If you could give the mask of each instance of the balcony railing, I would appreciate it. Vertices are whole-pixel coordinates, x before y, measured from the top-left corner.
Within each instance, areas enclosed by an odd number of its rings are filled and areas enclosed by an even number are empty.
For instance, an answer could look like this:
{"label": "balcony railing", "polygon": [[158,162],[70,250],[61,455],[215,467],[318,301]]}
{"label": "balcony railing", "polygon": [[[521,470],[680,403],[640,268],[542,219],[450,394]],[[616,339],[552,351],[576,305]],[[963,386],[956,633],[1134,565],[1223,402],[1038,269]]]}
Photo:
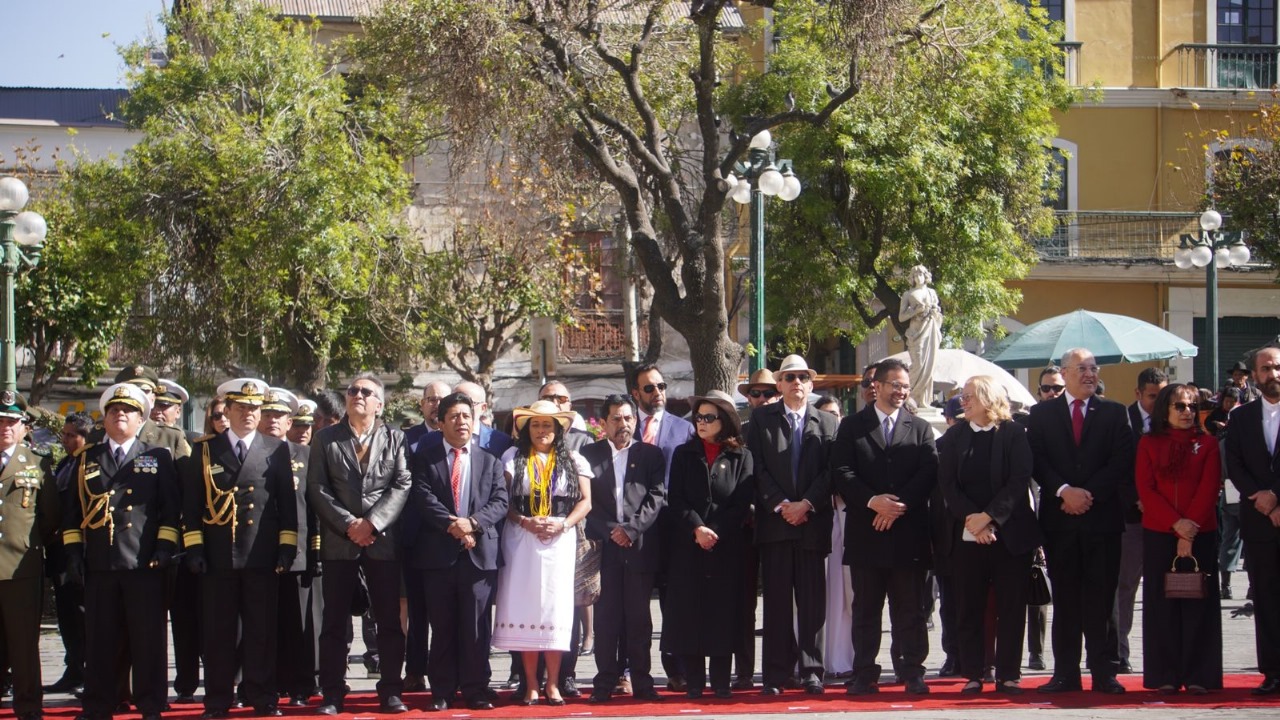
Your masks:
{"label": "balcony railing", "polygon": [[1176,49],[1178,68],[1178,87],[1190,88],[1229,89],[1270,89],[1278,83],[1277,60],[1280,55],[1280,46],[1273,45],[1221,44],[1181,44]]}
{"label": "balcony railing", "polygon": [[[560,339],[560,356],[569,361],[579,361],[617,359],[624,357],[623,314],[621,310],[604,309],[600,310],[579,310],[576,315],[577,326],[563,325],[559,327]],[[638,329],[640,348],[648,344],[648,323],[646,317],[641,317]]]}
{"label": "balcony railing", "polygon": [[[1053,262],[1109,261],[1172,262],[1181,234],[1199,234],[1199,213],[1159,212],[1060,211],[1056,213],[1058,227],[1050,237],[1032,241],[1042,261]],[[1224,227],[1230,225],[1224,217]]]}

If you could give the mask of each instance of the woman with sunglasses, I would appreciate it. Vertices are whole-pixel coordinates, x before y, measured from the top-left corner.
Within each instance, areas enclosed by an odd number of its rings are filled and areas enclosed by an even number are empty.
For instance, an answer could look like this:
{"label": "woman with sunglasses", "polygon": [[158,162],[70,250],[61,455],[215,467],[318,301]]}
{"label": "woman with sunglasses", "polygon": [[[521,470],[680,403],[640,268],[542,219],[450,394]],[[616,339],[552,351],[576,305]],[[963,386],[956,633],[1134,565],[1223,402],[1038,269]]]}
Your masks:
{"label": "woman with sunglasses", "polygon": [[710,684],[717,698],[730,698],[730,668],[742,621],[747,536],[744,524],[752,505],[754,484],[751,454],[745,450],[738,414],[729,396],[714,390],[709,396],[690,398],[697,435],[675,449],[672,459],[668,500],[672,521],[667,605],[661,640],[661,651],[684,657],[688,698],[702,698],[707,679],[706,658],[710,657]]}
{"label": "woman with sunglasses", "polygon": [[[1143,512],[1143,686],[1171,695],[1183,688],[1196,695],[1223,688],[1222,634],[1217,569],[1217,528],[1216,507],[1221,486],[1220,452],[1217,441],[1201,429],[1198,419],[1199,406],[1197,390],[1184,384],[1171,384],[1162,389],[1154,402],[1149,433],[1139,440],[1134,477]],[[1197,565],[1206,586],[1203,599],[1166,599],[1164,576],[1174,562],[1183,571]]]}
{"label": "woman with sunglasses", "polygon": [[228,428],[229,424],[225,417],[225,410],[226,406],[224,398],[215,397],[210,400],[206,406],[206,414],[204,424],[204,433],[207,435],[213,435],[220,434]]}

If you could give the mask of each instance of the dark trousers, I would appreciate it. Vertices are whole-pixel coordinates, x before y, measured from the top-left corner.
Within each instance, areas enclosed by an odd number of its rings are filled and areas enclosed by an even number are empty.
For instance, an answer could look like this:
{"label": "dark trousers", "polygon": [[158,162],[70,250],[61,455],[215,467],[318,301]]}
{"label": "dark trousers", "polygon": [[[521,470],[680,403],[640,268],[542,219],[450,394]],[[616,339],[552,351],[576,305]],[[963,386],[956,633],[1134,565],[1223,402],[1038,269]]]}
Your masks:
{"label": "dark trousers", "polygon": [[895,670],[903,681],[923,677],[925,660],[928,653],[928,639],[924,603],[926,570],[909,568],[851,567],[853,593],[852,618],[852,639],[854,655],[853,674],[856,681],[875,684],[879,679],[882,667],[877,663],[882,637],[882,618],[886,597],[888,601]]}
{"label": "dark trousers", "polygon": [[708,677],[707,665],[710,665],[710,684],[713,690],[728,690],[730,686],[730,675],[732,660],[732,655],[714,656],[706,657],[698,655],[686,655],[681,657],[681,662],[686,674],[687,687],[689,691],[700,691],[705,687]]}
{"label": "dark trousers", "polygon": [[[1206,574],[1206,597],[1201,600],[1171,600],[1164,597],[1164,573],[1169,570],[1176,552],[1176,535],[1143,529],[1144,568],[1143,599],[1143,676],[1144,687],[1153,688],[1170,685],[1176,688],[1196,685],[1209,689],[1221,689],[1223,685],[1223,651],[1222,624],[1217,571],[1218,534],[1214,531],[1198,533],[1192,544],[1192,551],[1201,572]],[[1191,560],[1180,560],[1178,569],[1191,570]]]}
{"label": "dark trousers", "polygon": [[743,588],[742,621],[734,654],[736,678],[749,680],[753,678],[755,670],[756,644],[755,639],[756,612],[759,599],[760,555],[753,541],[754,528],[748,528],[744,553],[746,557]]}
{"label": "dark trousers", "polygon": [[169,610],[174,656],[175,676],[172,689],[179,695],[194,695],[199,686],[203,636],[201,625],[201,594],[200,577],[190,572],[183,564],[176,568],[166,571],[172,578],[173,585],[172,600]]}
{"label": "dark trousers", "polygon": [[[1268,678],[1280,678],[1280,531],[1272,533],[1269,540],[1244,540],[1244,552],[1247,572],[1253,592],[1254,606],[1255,640],[1259,672]],[[1251,505],[1242,504],[1241,513],[1257,512]]]}
{"label": "dark trousers", "polygon": [[938,605],[941,630],[941,646],[946,658],[959,658],[959,653],[957,633],[959,599],[957,592],[955,579],[952,574],[940,574],[934,573],[938,594]]}
{"label": "dark trousers", "polygon": [[1043,657],[1045,636],[1048,622],[1048,605],[1027,605],[1026,641],[1027,649],[1029,654]]}
{"label": "dark trousers", "polygon": [[1080,677],[1081,643],[1082,633],[1090,671],[1096,680],[1113,677],[1116,673],[1116,641],[1112,619],[1119,573],[1121,537],[1119,533],[1056,532],[1048,534],[1045,546],[1047,569],[1053,588],[1053,620],[1051,632],[1055,678],[1068,682],[1078,681]]}
{"label": "dark trousers", "polygon": [[277,692],[293,696],[311,697],[316,687],[316,651],[319,611],[319,606],[314,579],[308,579],[305,572],[289,572],[278,575],[276,686]]}
{"label": "dark trousers", "polygon": [[987,666],[986,649],[986,630],[989,602],[994,602],[995,657],[996,679],[1000,681],[1020,679],[1020,665],[1024,633],[1026,600],[1032,553],[1012,554],[999,542],[989,545],[980,545],[974,542],[960,542],[954,550],[952,558],[953,578],[958,598],[957,632],[961,675],[970,680],[980,681]]}
{"label": "dark trousers", "polygon": [[[202,579],[202,619],[205,654],[205,686],[204,707],[211,712],[227,712],[233,704],[237,670],[243,670],[239,690],[248,703],[259,709],[276,705],[277,604],[280,581],[273,569],[210,570]],[[237,648],[237,632],[241,647]]]}
{"label": "dark trousers", "polygon": [[426,592],[421,569],[413,568],[407,561],[403,566],[403,571],[408,617],[405,657],[405,677],[422,677],[426,675],[428,659],[429,635],[429,625],[426,606]]}
{"label": "dark trousers", "polygon": [[85,599],[86,625],[86,673],[82,705],[86,715],[110,716],[118,702],[117,679],[130,668],[117,666],[121,648],[127,644],[132,672],[132,700],[142,715],[162,713],[167,697],[167,673],[163,570],[147,569],[115,571],[90,569],[86,574]]}
{"label": "dark trousers", "polygon": [[376,687],[380,698],[401,695],[403,686],[401,675],[405,650],[405,638],[400,626],[399,609],[401,574],[398,561],[392,560],[376,560],[363,557],[355,560],[325,560],[322,588],[324,605],[320,643],[320,684],[325,699],[339,704],[345,696],[345,675],[347,663],[348,633],[351,626],[351,610],[360,571],[363,570],[368,588],[371,608],[377,621],[381,677]]}
{"label": "dark trousers", "polygon": [[803,549],[798,541],[785,541],[760,545],[761,568],[763,583],[763,611],[762,676],[764,685],[781,687],[789,680],[798,663],[801,682],[821,682],[824,669],[820,643],[825,619],[826,587],[826,553]]}
{"label": "dark trousers", "polygon": [[460,692],[465,701],[481,699],[487,691],[491,677],[489,657],[494,589],[496,585],[497,571],[477,568],[467,553],[461,553],[453,567],[444,569],[428,569],[422,571],[429,624],[436,630],[432,635],[428,658],[427,674],[433,698],[453,699],[455,693]]}
{"label": "dark trousers", "polygon": [[1116,608],[1113,618],[1117,640],[1117,659],[1122,662],[1128,662],[1130,658],[1129,636],[1133,625],[1135,604],[1139,587],[1139,582],[1143,577],[1144,532],[1140,522],[1136,523],[1126,523],[1125,530],[1121,538],[1121,552],[1117,588]]}
{"label": "dark trousers", "polygon": [[653,689],[650,654],[652,639],[652,619],[650,613],[650,600],[655,580],[654,573],[636,571],[632,565],[619,559],[610,545],[612,541],[606,541],[601,564],[601,594],[595,606],[594,628],[595,636],[594,656],[597,666],[597,673],[593,680],[593,692],[607,696],[612,693],[623,670],[619,661],[619,642],[625,642],[626,652],[625,657],[631,673],[633,692],[639,694]]}
{"label": "dark trousers", "polygon": [[43,578],[38,575],[29,578],[0,580],[0,628],[3,632],[3,641],[13,689],[13,710],[18,715],[41,712],[43,698],[39,644],[39,629],[42,606]]}
{"label": "dark trousers", "polygon": [[85,647],[84,589],[82,585],[60,581],[59,577],[53,577],[52,582],[58,630],[64,646],[64,676],[80,683],[84,681]]}

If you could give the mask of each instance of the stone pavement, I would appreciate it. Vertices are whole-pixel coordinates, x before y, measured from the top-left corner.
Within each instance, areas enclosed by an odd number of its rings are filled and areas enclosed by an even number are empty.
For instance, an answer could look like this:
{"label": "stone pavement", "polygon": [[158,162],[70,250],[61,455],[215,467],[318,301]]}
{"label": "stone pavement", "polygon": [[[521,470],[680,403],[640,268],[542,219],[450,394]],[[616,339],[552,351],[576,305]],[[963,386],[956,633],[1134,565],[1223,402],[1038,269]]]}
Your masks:
{"label": "stone pavement", "polygon": [[[1125,718],[1137,714],[1154,717],[1158,713],[1161,720],[1186,720],[1221,717],[1280,718],[1280,698],[1274,708],[1227,709],[1157,707],[1109,710],[1041,708],[1064,720],[1087,718]],[[1257,672],[1252,618],[1232,618],[1229,612],[1244,604],[1244,600],[1223,600],[1224,668],[1227,673]],[[62,671],[62,647],[55,627],[42,627],[41,651],[45,684],[60,678]],[[349,682],[353,692],[372,692],[377,680],[368,678],[358,657],[364,650],[358,620],[349,668]],[[1132,662],[1136,673],[1142,670],[1142,605],[1140,592],[1131,636]],[[932,653],[925,666],[929,668],[927,679],[936,677],[937,668],[942,663],[940,627],[929,632]],[[658,655],[658,640],[661,618],[655,598],[652,604],[655,632],[653,646],[653,668],[659,687],[665,683]],[[508,677],[510,662],[507,652],[494,651],[491,657],[494,683],[500,683]],[[910,711],[911,720],[954,719],[963,716],[954,709],[943,711]],[[1024,670],[1024,685],[1035,686],[1050,674],[1053,666],[1049,642],[1046,638],[1046,660],[1051,670],[1040,672]],[[595,669],[593,658],[583,656],[578,663],[578,675],[588,686]],[[1235,597],[1243,599],[1247,586],[1246,574],[1239,572],[1232,575],[1232,587]],[[48,707],[74,705],[78,701],[67,695],[49,694],[45,701]],[[1026,708],[1007,710],[982,709],[982,715],[1014,717],[1025,714]],[[903,718],[901,710],[893,712],[861,712],[858,717],[877,718]],[[884,620],[885,640],[882,646],[881,664],[888,668],[888,621],[887,612]],[[833,713],[806,713],[806,717],[822,718]],[[774,715],[751,715],[754,720],[768,720]],[[757,651],[757,677],[759,682],[759,651]],[[412,695],[408,700],[411,707],[415,706]]]}

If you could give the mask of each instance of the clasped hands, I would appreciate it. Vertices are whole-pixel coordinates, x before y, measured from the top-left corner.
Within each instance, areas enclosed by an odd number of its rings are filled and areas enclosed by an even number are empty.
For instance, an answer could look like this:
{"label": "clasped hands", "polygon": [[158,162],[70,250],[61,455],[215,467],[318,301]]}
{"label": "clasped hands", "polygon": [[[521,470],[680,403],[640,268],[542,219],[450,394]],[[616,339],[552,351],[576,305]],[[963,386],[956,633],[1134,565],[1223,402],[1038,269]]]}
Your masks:
{"label": "clasped hands", "polygon": [[901,502],[898,496],[887,493],[874,496],[868,503],[868,507],[876,513],[872,522],[874,529],[881,532],[888,531],[896,520],[904,515],[907,510],[906,504]]}
{"label": "clasped hands", "polygon": [[808,521],[809,513],[813,506],[807,499],[806,500],[794,501],[785,500],[780,503],[779,507],[779,511],[784,521],[791,525],[796,526],[802,525]]}
{"label": "clasped hands", "polygon": [[376,530],[370,521],[363,518],[352,520],[348,525],[346,533],[349,539],[360,547],[367,547],[373,544],[376,539]]}
{"label": "clasped hands", "polygon": [[1082,515],[1092,508],[1093,496],[1088,490],[1068,486],[1063,489],[1059,497],[1062,503],[1062,509],[1064,513],[1071,515]]}
{"label": "clasped hands", "polygon": [[1257,511],[1267,516],[1274,527],[1280,527],[1280,504],[1275,493],[1270,490],[1261,490],[1249,496],[1250,500],[1254,501],[1254,506]]}
{"label": "clasped hands", "polygon": [[996,540],[995,526],[990,515],[984,512],[979,512],[966,516],[964,526],[969,533],[974,536],[978,544],[985,545],[993,544]]}
{"label": "clasped hands", "polygon": [[568,529],[563,518],[530,516],[522,519],[520,524],[524,529],[538,537],[542,542],[549,542]]}
{"label": "clasped hands", "polygon": [[699,547],[705,550],[709,551],[715,546],[718,541],[718,534],[705,525],[694,529],[694,538]]}
{"label": "clasped hands", "polygon": [[458,540],[465,551],[476,547],[476,541],[474,536],[477,530],[473,522],[468,518],[463,518],[449,515],[450,524],[446,529],[447,533],[452,537]]}

